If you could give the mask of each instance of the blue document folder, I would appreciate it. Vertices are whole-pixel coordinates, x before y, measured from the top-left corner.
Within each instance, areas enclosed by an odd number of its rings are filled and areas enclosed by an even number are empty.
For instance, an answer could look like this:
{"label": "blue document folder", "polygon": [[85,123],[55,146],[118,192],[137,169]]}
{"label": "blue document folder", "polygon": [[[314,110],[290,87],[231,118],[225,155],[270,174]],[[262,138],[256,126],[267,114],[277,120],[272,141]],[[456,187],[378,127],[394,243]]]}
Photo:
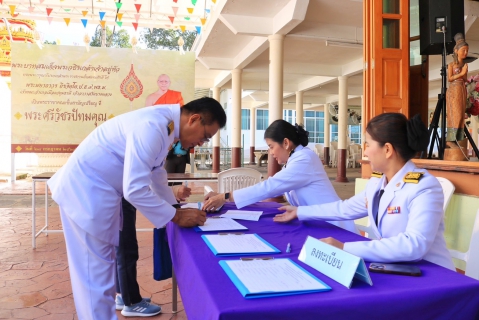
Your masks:
{"label": "blue document folder", "polygon": [[[280,253],[281,251],[262,238],[256,234],[235,234],[231,235],[227,234],[225,235],[203,235],[201,236],[205,242],[212,251],[216,256],[237,256],[242,255],[240,256],[252,255],[273,254]],[[259,251],[255,250],[254,252],[246,250],[244,245],[240,248],[232,248],[232,252],[225,252],[225,251],[217,248],[210,242],[209,238],[214,237],[219,237],[221,238],[230,236],[235,237],[235,238],[239,237],[250,236],[254,236],[266,246],[270,250]],[[221,250],[222,252],[218,251]]]}
{"label": "blue document folder", "polygon": [[[224,269],[226,273],[244,297],[248,299],[301,294],[330,291],[330,287],[297,264],[290,259],[271,259],[270,261],[288,263],[286,273],[278,273],[274,266],[269,270],[267,263],[269,261],[262,260],[263,270],[259,271],[258,266],[250,264],[252,259],[247,261],[237,260],[223,260],[219,261],[220,266]],[[237,274],[232,267],[232,263],[244,263],[244,266],[251,266],[251,271],[244,272],[245,268],[241,268],[244,274]],[[282,289],[281,285],[275,286],[269,285],[272,283],[280,284],[287,281],[290,276],[293,284],[290,289]],[[299,278],[306,280],[301,284],[294,286],[295,281],[299,283]],[[248,285],[252,287],[251,283],[256,287],[253,292],[248,289]],[[264,275],[268,275],[270,284],[265,281],[263,290],[263,280],[268,277]],[[254,277],[256,276],[262,278],[258,282]]]}

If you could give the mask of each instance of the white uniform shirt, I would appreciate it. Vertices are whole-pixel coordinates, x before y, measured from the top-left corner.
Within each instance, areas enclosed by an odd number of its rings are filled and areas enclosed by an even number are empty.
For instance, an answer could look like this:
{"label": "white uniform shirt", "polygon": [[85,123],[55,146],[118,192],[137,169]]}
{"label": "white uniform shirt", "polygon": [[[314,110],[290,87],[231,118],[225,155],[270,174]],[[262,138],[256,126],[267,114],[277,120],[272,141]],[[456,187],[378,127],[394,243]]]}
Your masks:
{"label": "white uniform shirt", "polygon": [[[300,220],[316,219],[321,220],[357,219],[368,215],[376,237],[381,240],[350,242],[344,244],[344,250],[367,260],[375,262],[390,262],[415,261],[423,259],[453,270],[455,269],[444,238],[444,219],[443,204],[444,198],[441,186],[437,179],[425,170],[416,168],[410,160],[403,167],[384,188],[384,193],[377,208],[375,204],[375,198],[385,183],[385,176],[370,179],[364,191],[347,200],[331,203],[306,207],[299,207],[297,213]],[[418,183],[405,183],[403,179],[407,173],[415,171],[425,173]],[[376,226],[374,217],[378,211],[378,220],[379,226]]]}
{"label": "white uniform shirt", "polygon": [[[259,183],[249,187],[233,191],[234,200],[237,207],[241,208],[250,204],[269,198],[278,196],[284,193],[289,203],[294,206],[305,205],[321,204],[340,200],[335,191],[325,171],[322,163],[318,156],[310,149],[299,145],[288,160],[286,167],[281,170],[271,177]],[[352,232],[357,232],[353,221],[341,221],[332,223]]]}
{"label": "white uniform shirt", "polygon": [[[167,184],[167,174],[163,166],[168,150],[175,138],[179,138],[180,105],[162,105],[145,108],[120,115],[106,122],[91,132],[72,154],[67,162],[48,182],[53,198],[64,212],[80,227],[90,234],[106,242],[117,245],[122,222],[121,211],[121,197],[123,196],[158,228],[163,226],[174,217],[175,209],[170,205],[176,203],[175,197]],[[168,123],[174,121],[174,130],[168,135]]]}

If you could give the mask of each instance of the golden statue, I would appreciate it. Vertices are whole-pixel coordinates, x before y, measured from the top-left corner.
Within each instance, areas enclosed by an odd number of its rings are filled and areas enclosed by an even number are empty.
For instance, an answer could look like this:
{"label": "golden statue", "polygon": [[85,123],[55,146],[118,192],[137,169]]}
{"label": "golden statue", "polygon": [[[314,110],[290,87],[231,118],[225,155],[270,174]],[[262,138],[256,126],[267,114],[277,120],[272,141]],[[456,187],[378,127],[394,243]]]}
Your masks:
{"label": "golden statue", "polygon": [[467,79],[468,65],[463,61],[467,56],[469,47],[462,33],[458,33],[453,37],[456,43],[454,48],[453,57],[454,61],[448,64],[448,80],[450,84],[446,94],[446,121],[447,125],[446,138],[446,147],[444,156],[444,160],[466,160],[467,150],[467,141],[464,137],[464,119],[466,106],[467,92],[465,85]]}

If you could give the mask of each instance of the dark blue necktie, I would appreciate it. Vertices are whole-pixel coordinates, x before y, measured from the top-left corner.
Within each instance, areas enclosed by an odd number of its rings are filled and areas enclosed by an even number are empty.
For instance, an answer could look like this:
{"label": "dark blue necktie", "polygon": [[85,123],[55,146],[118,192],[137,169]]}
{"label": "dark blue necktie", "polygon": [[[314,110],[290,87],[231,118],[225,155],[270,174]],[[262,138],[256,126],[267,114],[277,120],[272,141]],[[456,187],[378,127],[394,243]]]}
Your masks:
{"label": "dark blue necktie", "polygon": [[381,189],[379,192],[377,204],[377,210],[375,220],[376,226],[378,226],[378,222],[379,210],[379,206],[381,198],[384,192],[384,189]]}

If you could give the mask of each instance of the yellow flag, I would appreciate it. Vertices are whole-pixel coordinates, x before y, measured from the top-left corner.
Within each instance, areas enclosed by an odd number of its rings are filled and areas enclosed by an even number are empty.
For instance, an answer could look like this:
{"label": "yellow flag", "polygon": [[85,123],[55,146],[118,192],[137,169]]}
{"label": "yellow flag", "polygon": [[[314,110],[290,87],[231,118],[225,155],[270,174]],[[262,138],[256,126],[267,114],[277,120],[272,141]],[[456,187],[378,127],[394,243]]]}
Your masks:
{"label": "yellow flag", "polygon": [[10,11],[11,16],[13,17],[15,13],[15,11],[16,5],[9,5]]}
{"label": "yellow flag", "polygon": [[180,25],[180,28],[182,32],[185,32],[186,28],[185,25]]}
{"label": "yellow flag", "polygon": [[187,8],[187,10],[191,15],[193,13],[194,9],[195,8]]}
{"label": "yellow flag", "polygon": [[82,11],[83,18],[84,17],[87,15],[88,11]]}
{"label": "yellow flag", "polygon": [[64,20],[67,26],[69,26],[70,20],[70,18],[64,18]]}
{"label": "yellow flag", "polygon": [[118,20],[122,21],[121,20],[123,15],[123,13],[117,13]]}
{"label": "yellow flag", "polygon": [[204,25],[206,21],[206,18],[200,18],[202,26],[203,25]]}
{"label": "yellow flag", "polygon": [[105,28],[106,21],[105,20],[101,20],[103,21],[100,21],[100,23],[103,29],[104,28]]}

